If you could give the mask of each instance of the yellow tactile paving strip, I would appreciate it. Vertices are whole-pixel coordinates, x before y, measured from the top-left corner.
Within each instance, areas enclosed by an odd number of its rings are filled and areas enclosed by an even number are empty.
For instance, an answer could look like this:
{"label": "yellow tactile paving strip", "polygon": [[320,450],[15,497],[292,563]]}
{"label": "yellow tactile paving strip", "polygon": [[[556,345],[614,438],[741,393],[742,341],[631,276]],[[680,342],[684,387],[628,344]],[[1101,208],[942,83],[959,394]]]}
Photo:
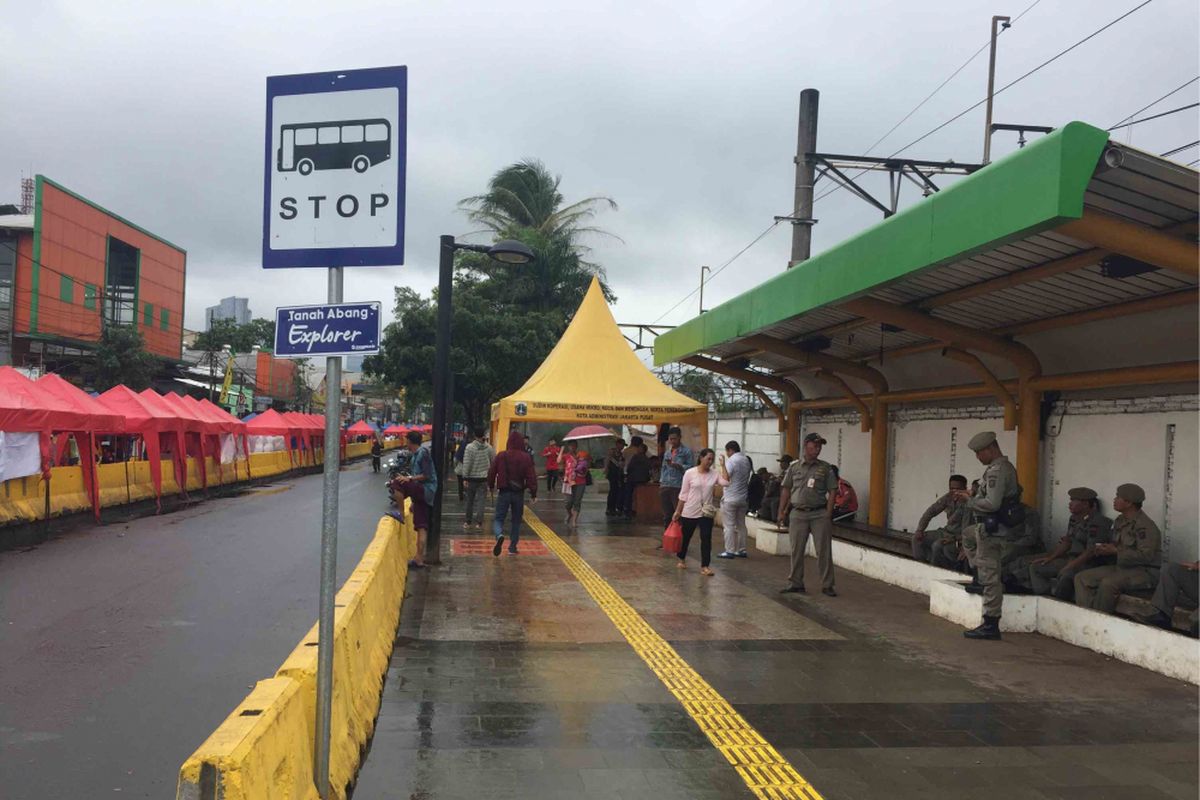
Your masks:
{"label": "yellow tactile paving strip", "polygon": [[524,520],[580,582],[638,654],[681,704],[716,748],[724,755],[756,797],[766,800],[821,800],[821,795],[723,698],[582,558],[527,508]]}

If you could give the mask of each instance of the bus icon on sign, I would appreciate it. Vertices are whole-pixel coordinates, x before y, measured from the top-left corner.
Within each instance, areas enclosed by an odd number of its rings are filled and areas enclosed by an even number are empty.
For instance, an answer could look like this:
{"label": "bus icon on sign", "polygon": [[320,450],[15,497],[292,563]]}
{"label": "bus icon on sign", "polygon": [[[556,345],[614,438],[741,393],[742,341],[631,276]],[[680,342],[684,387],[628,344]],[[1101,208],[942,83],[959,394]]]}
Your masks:
{"label": "bus icon on sign", "polygon": [[280,126],[280,146],[277,152],[277,171],[282,172],[298,172],[302,175],[309,175],[315,170],[353,169],[356,173],[364,173],[371,167],[391,159],[392,127],[388,119],[367,119],[290,124]]}

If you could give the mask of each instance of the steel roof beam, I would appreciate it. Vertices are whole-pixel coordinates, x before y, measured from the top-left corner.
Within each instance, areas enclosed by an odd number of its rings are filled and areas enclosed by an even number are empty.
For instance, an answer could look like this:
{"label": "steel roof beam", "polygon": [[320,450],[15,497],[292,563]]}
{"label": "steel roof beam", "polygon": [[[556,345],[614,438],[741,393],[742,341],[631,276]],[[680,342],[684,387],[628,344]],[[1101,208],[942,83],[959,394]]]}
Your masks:
{"label": "steel roof beam", "polygon": [[967,365],[982,379],[983,383],[991,389],[1003,407],[1004,413],[1003,417],[1005,430],[1015,430],[1017,423],[1017,404],[1011,393],[1007,389],[986,366],[978,357],[971,353],[954,348],[942,348],[943,356]]}
{"label": "steel roof beam", "polygon": [[739,342],[756,351],[769,353],[793,360],[807,367],[819,369],[856,378],[865,382],[877,393],[882,393],[888,390],[887,378],[877,370],[854,361],[807,351],[795,344],[786,342],[767,335],[757,334],[740,339]]}
{"label": "steel roof beam", "polygon": [[1090,209],[1085,209],[1082,217],[1058,227],[1056,231],[1072,238],[1086,241],[1098,247],[1166,269],[1192,277],[1200,275],[1200,258],[1196,243],[1175,237],[1158,230]]}

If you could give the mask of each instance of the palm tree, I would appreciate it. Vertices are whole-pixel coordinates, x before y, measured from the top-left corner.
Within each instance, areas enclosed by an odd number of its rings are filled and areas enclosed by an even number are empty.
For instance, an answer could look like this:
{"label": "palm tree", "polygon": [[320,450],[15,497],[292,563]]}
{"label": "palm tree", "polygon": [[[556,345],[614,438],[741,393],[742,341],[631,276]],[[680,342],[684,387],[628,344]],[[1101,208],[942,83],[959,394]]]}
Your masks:
{"label": "palm tree", "polygon": [[589,223],[603,209],[617,210],[617,204],[611,198],[596,196],[565,205],[559,186],[562,177],[552,174],[540,160],[526,159],[499,170],[491,179],[486,193],[464,199],[458,204],[470,220],[496,239],[511,238],[523,241],[539,255],[532,265],[515,268],[503,265],[469,254],[463,254],[459,265],[474,272],[503,279],[500,286],[508,295],[532,310],[544,312],[554,309],[574,309],[582,299],[593,275],[599,277],[606,296],[611,303],[615,299],[607,285],[602,267],[583,258],[589,250],[581,241],[590,236],[619,237]]}
{"label": "palm tree", "polygon": [[530,231],[545,239],[559,239],[582,249],[579,240],[586,235],[598,235],[619,238],[602,229],[585,224],[606,206],[611,210],[617,210],[617,203],[609,197],[592,196],[563,207],[564,198],[559,190],[561,176],[553,175],[540,160],[526,159],[506,167],[495,174],[490,181],[487,193],[463,199],[459,204],[472,222],[481,225],[498,238],[510,237],[523,230]]}

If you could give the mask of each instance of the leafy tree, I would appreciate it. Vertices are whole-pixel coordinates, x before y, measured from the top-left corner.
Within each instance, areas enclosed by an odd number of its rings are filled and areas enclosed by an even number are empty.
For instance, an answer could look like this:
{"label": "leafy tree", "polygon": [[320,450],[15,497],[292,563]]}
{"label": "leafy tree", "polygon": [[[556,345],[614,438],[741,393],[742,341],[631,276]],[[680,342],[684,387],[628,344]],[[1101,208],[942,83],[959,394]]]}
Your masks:
{"label": "leafy tree", "polygon": [[246,353],[251,351],[256,345],[265,349],[274,349],[275,321],[266,319],[258,318],[244,325],[238,325],[235,321],[227,319],[213,320],[209,330],[201,333],[197,336],[194,349],[209,352],[218,352],[226,345],[230,346],[235,353]]}
{"label": "leafy tree", "polygon": [[134,327],[105,326],[100,342],[95,351],[94,361],[84,369],[85,377],[99,391],[104,391],[115,386],[123,384],[137,392],[149,387],[158,367],[158,360],[145,350],[143,338]]}
{"label": "leafy tree", "polygon": [[[488,259],[486,255],[462,252],[457,255],[452,302],[452,343],[449,368],[454,375],[453,393],[463,421],[473,427],[489,420],[491,404],[520,387],[556,344],[586,292],[594,275],[600,277],[607,299],[615,299],[603,281],[603,269],[584,260],[583,237],[606,233],[588,223],[604,207],[617,208],[609,198],[593,197],[566,206],[558,188],[560,180],[537,161],[527,160],[502,169],[490,180],[487,193],[462,200],[460,208],[495,239],[518,239],[533,248],[537,259],[529,265],[506,265]],[[436,345],[436,294],[429,300],[407,287],[396,287],[395,321],[385,330],[382,352],[364,361],[364,371],[406,391],[406,403],[412,406],[432,402],[432,374]]]}

